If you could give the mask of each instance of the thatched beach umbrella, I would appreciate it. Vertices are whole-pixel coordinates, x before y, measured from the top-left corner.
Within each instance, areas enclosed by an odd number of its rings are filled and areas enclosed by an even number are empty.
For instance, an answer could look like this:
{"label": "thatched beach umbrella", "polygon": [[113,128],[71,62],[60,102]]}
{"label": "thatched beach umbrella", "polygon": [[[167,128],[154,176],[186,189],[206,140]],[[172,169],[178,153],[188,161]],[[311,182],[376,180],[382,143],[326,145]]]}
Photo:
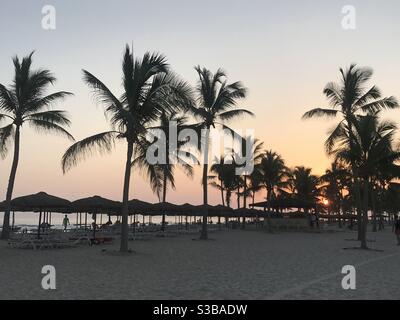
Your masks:
{"label": "thatched beach umbrella", "polygon": [[143,224],[144,222],[145,215],[151,215],[153,204],[148,202],[137,199],[133,199],[128,202],[129,215],[133,215],[134,219],[134,224],[136,224],[136,215],[140,213],[143,217]]}
{"label": "thatched beach umbrella", "polygon": [[304,209],[315,209],[316,207],[316,203],[299,199],[291,198],[281,198],[279,199],[272,199],[270,202],[268,201],[259,202],[254,204],[250,204],[250,207],[259,207],[264,208],[265,211],[267,208],[278,209],[287,209],[291,208]]}
{"label": "thatched beach umbrella", "polygon": [[[122,206],[121,202],[116,201],[104,198],[96,195],[96,196],[89,197],[76,200],[71,203],[71,207],[76,211],[85,212],[85,214],[90,213],[93,215],[94,222],[93,233],[93,238],[95,239],[96,226],[96,222],[97,214],[101,214],[105,213],[111,215],[109,214],[115,213],[119,214]],[[85,220],[85,226],[86,224],[86,218]]]}
{"label": "thatched beach umbrella", "polygon": [[18,211],[39,211],[39,218],[38,231],[37,236],[40,237],[40,233],[42,216],[42,211],[47,211],[69,213],[71,202],[65,199],[48,194],[44,192],[38,192],[40,193],[20,197],[16,198],[11,201],[11,206],[13,210]]}

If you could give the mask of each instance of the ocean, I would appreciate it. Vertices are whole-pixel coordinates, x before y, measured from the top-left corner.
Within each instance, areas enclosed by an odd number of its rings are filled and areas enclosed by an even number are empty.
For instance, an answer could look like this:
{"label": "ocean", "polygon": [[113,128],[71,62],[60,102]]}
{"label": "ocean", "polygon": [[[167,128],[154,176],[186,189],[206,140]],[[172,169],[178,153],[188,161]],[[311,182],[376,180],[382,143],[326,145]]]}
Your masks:
{"label": "ocean", "polygon": [[[23,228],[32,229],[37,228],[39,220],[39,212],[15,212],[15,218],[14,225]],[[51,223],[53,228],[60,229],[62,228],[62,222],[65,214],[57,213],[52,213],[51,218]],[[76,214],[74,213],[68,215],[71,227],[73,227],[77,223],[76,218]],[[103,213],[102,218],[98,214],[96,221],[99,225],[101,220],[103,224],[108,221],[108,216]],[[150,218],[152,223],[161,224],[162,218],[161,216],[152,216]],[[174,216],[166,216],[166,221],[171,224],[178,222],[179,217],[176,217],[176,221]],[[89,225],[93,222],[92,217],[89,213],[87,219],[87,224]],[[143,216],[137,215],[137,219],[141,224],[143,221]],[[0,214],[0,228],[3,223],[3,214]],[[112,215],[111,220],[113,223],[117,221],[117,217],[113,216]],[[149,216],[145,216],[145,223],[148,224],[149,222]],[[84,224],[85,214],[82,213],[82,224]],[[212,218],[213,223],[217,222],[219,218]],[[10,220],[10,224],[12,224],[12,214]],[[182,222],[186,222],[184,216]],[[129,217],[129,222],[131,221],[131,217]],[[42,219],[43,221],[43,214]]]}

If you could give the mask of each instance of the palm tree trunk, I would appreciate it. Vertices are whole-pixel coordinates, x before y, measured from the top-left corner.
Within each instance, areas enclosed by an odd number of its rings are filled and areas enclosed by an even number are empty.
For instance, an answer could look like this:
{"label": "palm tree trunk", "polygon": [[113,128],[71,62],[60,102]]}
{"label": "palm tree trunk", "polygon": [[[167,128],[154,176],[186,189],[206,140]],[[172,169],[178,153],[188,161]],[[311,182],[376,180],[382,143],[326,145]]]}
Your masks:
{"label": "palm tree trunk", "polygon": [[205,140],[203,164],[203,175],[202,179],[203,189],[203,206],[204,204],[203,212],[202,227],[200,239],[203,240],[207,240],[208,238],[207,227],[208,211],[207,207],[208,203],[208,185],[207,181],[208,171],[208,163],[209,133],[209,129],[208,125],[206,129]]}
{"label": "palm tree trunk", "polygon": [[[167,202],[166,201],[167,183],[167,178],[164,169],[163,182],[163,203]],[[162,216],[162,222],[161,231],[165,231],[165,222],[166,224],[165,218],[166,220],[165,211]]]}
{"label": "palm tree trunk", "polygon": [[[358,234],[358,240],[362,241],[362,208],[361,189],[357,167],[353,159],[351,161],[351,169],[354,181],[355,195],[357,215],[358,219],[357,218]],[[351,115],[346,115],[346,120],[348,127],[350,147],[350,151],[353,152],[354,148],[354,137],[352,129],[353,125],[352,120],[351,121],[352,117]]]}
{"label": "palm tree trunk", "polygon": [[14,142],[14,153],[12,165],[7,189],[5,207],[5,211],[4,215],[2,231],[1,235],[1,239],[8,239],[10,234],[10,222],[11,202],[15,181],[16,174],[19,160],[20,136],[20,128],[18,125],[16,128]]}
{"label": "palm tree trunk", "polygon": [[361,224],[361,249],[368,249],[366,240],[368,221],[368,207],[369,189],[369,185],[368,178],[364,178],[364,187],[363,212]]}
{"label": "palm tree trunk", "polygon": [[361,240],[362,236],[362,207],[361,202],[362,204],[361,194],[361,190],[360,183],[358,178],[355,178],[355,184],[356,204],[357,219],[358,235],[358,240],[362,241]]}
{"label": "palm tree trunk", "polygon": [[371,187],[371,200],[372,210],[373,228],[373,232],[377,232],[377,213],[376,206],[375,195],[375,191],[373,187]]}
{"label": "palm tree trunk", "polygon": [[221,195],[222,205],[225,206],[224,191],[223,186],[223,182],[220,178],[220,187]]}
{"label": "palm tree trunk", "polygon": [[237,209],[241,208],[240,207],[240,187],[237,187]]}
{"label": "palm tree trunk", "polygon": [[41,227],[42,221],[41,223],[42,219],[42,209],[40,209],[39,215],[38,230],[37,235],[37,239],[40,239]]}
{"label": "palm tree trunk", "polygon": [[272,232],[271,215],[271,207],[272,193],[272,189],[271,187],[267,187],[267,199],[268,203],[267,210],[267,221],[268,231],[271,232]]}
{"label": "palm tree trunk", "polygon": [[129,191],[131,171],[131,164],[133,152],[133,143],[128,141],[127,156],[125,168],[124,184],[123,189],[123,197],[122,216],[121,231],[121,235],[120,252],[128,252],[128,211]]}
{"label": "palm tree trunk", "polygon": [[244,187],[243,191],[244,195],[243,202],[243,207],[246,208],[247,206],[247,193],[246,195],[247,191],[247,177],[248,176],[244,175]]}

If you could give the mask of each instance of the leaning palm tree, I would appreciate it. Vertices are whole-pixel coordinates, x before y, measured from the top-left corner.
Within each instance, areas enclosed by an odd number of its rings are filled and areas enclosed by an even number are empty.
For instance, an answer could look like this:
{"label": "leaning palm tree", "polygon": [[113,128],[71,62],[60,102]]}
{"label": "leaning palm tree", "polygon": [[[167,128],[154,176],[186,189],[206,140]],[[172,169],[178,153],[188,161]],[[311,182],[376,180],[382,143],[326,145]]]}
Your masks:
{"label": "leaning palm tree", "polygon": [[134,154],[144,147],[142,143],[151,125],[158,120],[163,109],[170,112],[179,107],[183,108],[191,103],[191,90],[185,82],[180,80],[171,72],[164,56],[160,54],[145,53],[141,59],[134,56],[130,48],[126,45],[122,66],[123,76],[122,81],[123,93],[118,99],[105,84],[88,71],[83,70],[83,80],[92,89],[99,102],[105,106],[105,112],[110,118],[112,130],[100,133],[84,139],[71,146],[65,153],[62,159],[62,165],[64,173],[95,151],[104,152],[110,152],[116,140],[124,140],[127,148],[123,189],[123,197],[120,252],[128,252],[128,205],[132,160]]}
{"label": "leaning palm tree", "polygon": [[288,170],[282,157],[277,153],[271,150],[264,152],[260,164],[260,172],[261,170],[263,184],[267,191],[267,202],[268,204],[267,221],[269,231],[272,231],[271,224],[270,204],[274,193],[274,189],[277,188],[279,189],[285,186],[289,175]]}
{"label": "leaning palm tree", "polygon": [[[384,109],[392,109],[400,107],[397,101],[393,96],[383,98],[379,89],[375,85],[366,90],[366,85],[372,76],[373,72],[370,68],[360,68],[353,64],[346,70],[340,68],[341,79],[340,83],[331,82],[327,84],[323,92],[329,101],[331,108],[316,108],[309,111],[303,115],[303,119],[318,117],[335,117],[339,115],[341,118],[339,123],[330,133],[325,143],[325,146],[328,153],[332,150],[336,138],[342,134],[346,126],[352,135],[352,128],[356,115],[375,112]],[[350,163],[353,176],[356,204],[358,218],[359,240],[361,236],[361,194],[358,170],[354,163]]]}
{"label": "leaning palm tree", "polygon": [[[181,169],[185,175],[191,178],[193,177],[193,163],[197,163],[197,159],[195,155],[190,152],[189,148],[187,148],[189,141],[185,140],[175,142],[177,147],[173,150],[170,148],[174,141],[170,141],[170,130],[173,123],[176,127],[176,133],[179,137],[180,132],[192,126],[186,124],[188,118],[173,113],[168,115],[165,111],[161,112],[159,124],[149,129],[150,133],[155,130],[155,134],[159,129],[164,135],[165,142],[164,159],[155,163],[150,163],[147,158],[147,147],[143,147],[139,151],[138,156],[133,160],[132,165],[137,165],[141,170],[145,172],[152,188],[153,192],[159,196],[159,200],[165,203],[167,200],[167,190],[170,185],[174,191],[176,189],[175,180],[175,173],[177,168]],[[161,230],[165,232],[166,218],[164,211],[162,218]],[[152,144],[147,140],[142,142],[143,146]]]}
{"label": "leaning palm tree", "polygon": [[245,115],[253,115],[253,113],[245,109],[239,109],[235,108],[237,104],[237,100],[245,98],[247,91],[240,82],[236,82],[228,84],[226,78],[226,74],[220,69],[214,74],[205,68],[199,66],[194,69],[198,72],[199,80],[196,88],[197,94],[197,105],[191,107],[190,110],[195,117],[199,120],[198,129],[202,129],[204,143],[203,148],[203,173],[202,177],[203,195],[203,201],[204,207],[202,227],[200,238],[204,240],[208,239],[207,230],[207,221],[208,213],[207,209],[208,201],[208,185],[207,181],[208,173],[209,133],[210,128],[220,124],[223,128],[230,129],[226,125],[226,121]]}
{"label": "leaning palm tree", "polygon": [[64,129],[70,125],[70,121],[65,111],[59,110],[45,110],[50,107],[55,103],[71,94],[72,93],[61,91],[46,95],[47,88],[55,83],[56,79],[50,71],[45,69],[31,70],[33,52],[20,61],[18,57],[13,58],[15,73],[12,85],[7,86],[0,84],[0,118],[0,123],[4,120],[10,123],[0,128],[0,155],[3,159],[6,155],[9,147],[13,142],[14,152],[11,170],[6,194],[5,211],[1,239],[8,239],[10,230],[9,223],[12,196],[19,159],[20,143],[20,136],[21,128],[25,122],[35,129],[46,133],[59,134],[73,140],[73,137]]}

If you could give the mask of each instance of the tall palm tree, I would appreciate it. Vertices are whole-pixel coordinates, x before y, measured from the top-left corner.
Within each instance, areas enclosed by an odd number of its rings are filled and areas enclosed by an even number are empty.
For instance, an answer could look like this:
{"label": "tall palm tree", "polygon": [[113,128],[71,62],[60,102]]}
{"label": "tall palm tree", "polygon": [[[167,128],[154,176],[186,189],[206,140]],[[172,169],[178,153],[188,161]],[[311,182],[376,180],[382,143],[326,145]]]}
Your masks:
{"label": "tall palm tree", "polygon": [[[151,128],[150,131],[158,130],[162,130],[165,136],[165,142],[166,146],[165,151],[166,154],[163,163],[150,164],[146,156],[147,150],[147,146],[140,149],[139,154],[132,162],[133,166],[138,165],[141,169],[145,171],[150,182],[153,191],[159,196],[159,200],[165,203],[167,200],[167,194],[168,186],[171,186],[175,191],[175,172],[178,167],[182,169],[186,176],[193,177],[193,168],[192,163],[197,163],[197,157],[184,148],[188,145],[188,140],[177,141],[176,146],[176,150],[171,150],[172,141],[170,141],[170,125],[175,122],[177,135],[184,130],[192,126],[186,124],[187,118],[173,113],[169,114],[163,110],[160,116],[159,124]],[[165,219],[165,213],[163,213],[162,218],[161,230],[164,231],[166,222]],[[142,142],[143,146],[152,144],[147,140]]]}
{"label": "tall palm tree", "polygon": [[191,102],[191,90],[185,82],[178,79],[170,70],[165,57],[156,53],[145,53],[141,59],[135,57],[127,44],[124,55],[122,66],[123,75],[122,80],[123,93],[118,99],[105,84],[88,71],[83,70],[83,80],[92,89],[99,102],[105,106],[105,112],[110,118],[112,130],[100,133],[81,140],[70,147],[65,153],[62,160],[62,167],[65,172],[95,151],[104,152],[110,152],[116,140],[124,140],[127,146],[124,181],[123,183],[121,237],[120,252],[128,252],[128,206],[132,160],[133,154],[145,146],[141,143],[151,127],[158,119],[163,110],[171,112],[178,107],[187,107]]}
{"label": "tall palm tree", "polygon": [[[327,84],[323,92],[329,101],[331,108],[316,108],[309,111],[303,115],[303,119],[318,117],[335,117],[340,115],[341,119],[337,126],[331,131],[325,143],[326,148],[328,153],[332,150],[336,137],[340,136],[345,129],[345,125],[349,129],[350,135],[352,132],[352,128],[356,115],[374,112],[384,109],[393,109],[399,107],[397,100],[393,96],[383,98],[379,89],[375,85],[366,90],[366,86],[373,74],[372,69],[366,68],[360,68],[353,64],[346,70],[340,68],[341,79],[340,83],[331,82]],[[359,226],[359,240],[361,236],[361,192],[359,182],[358,170],[354,163],[350,163],[354,181],[355,195]]]}
{"label": "tall palm tree", "polygon": [[72,94],[71,93],[62,91],[46,95],[47,88],[56,82],[56,79],[50,71],[45,69],[32,70],[32,52],[20,61],[18,57],[13,58],[15,73],[13,81],[11,85],[7,87],[4,85],[0,84],[0,123],[4,120],[10,123],[0,128],[0,157],[5,158],[10,144],[13,143],[14,151],[12,165],[6,195],[5,211],[1,238],[5,239],[9,238],[10,227],[9,222],[10,218],[11,202],[19,160],[20,142],[20,134],[23,124],[27,123],[33,128],[44,133],[59,134],[73,140],[73,136],[64,128],[70,126],[70,121],[65,111],[59,110],[45,110],[58,101]]}
{"label": "tall palm tree", "polygon": [[254,115],[246,109],[239,109],[235,108],[239,99],[245,99],[247,91],[240,82],[236,82],[228,84],[226,78],[226,74],[220,69],[214,74],[205,68],[199,66],[194,69],[198,72],[199,80],[196,88],[197,94],[197,104],[190,109],[194,116],[199,120],[198,129],[202,129],[204,144],[202,185],[203,187],[203,200],[204,208],[201,235],[201,239],[205,240],[208,238],[207,231],[207,221],[208,213],[207,209],[208,199],[208,184],[207,182],[208,172],[209,132],[210,128],[220,124],[227,129],[226,122],[232,119],[245,115]]}
{"label": "tall palm tree", "polygon": [[267,200],[268,204],[267,213],[267,219],[268,227],[269,231],[272,231],[270,218],[271,220],[271,209],[270,205],[272,200],[275,188],[281,188],[285,186],[287,179],[289,175],[288,170],[282,157],[277,153],[271,150],[267,150],[263,155],[260,164],[260,169],[262,174],[263,184],[267,191]]}
{"label": "tall palm tree", "polygon": [[[265,144],[258,139],[254,139],[247,137],[242,137],[240,147],[241,149],[240,154],[233,149],[233,156],[236,163],[241,163],[244,161],[237,161],[241,158],[245,158],[250,160],[252,164],[246,163],[239,165],[237,165],[238,169],[243,169],[243,196],[244,194],[243,203],[243,207],[246,208],[247,206],[247,194],[248,196],[247,187],[248,189],[247,181],[249,176],[260,163],[264,156],[263,145]],[[252,165],[252,171],[250,172],[244,167],[247,165]]]}
{"label": "tall palm tree", "polygon": [[[243,192],[240,193],[238,189],[238,197],[243,194],[243,208],[247,208],[247,197],[249,196],[248,187],[248,178],[254,170],[255,167],[259,165],[262,159],[264,154],[263,147],[263,142],[261,142],[257,139],[253,139],[252,137],[242,137],[240,147],[241,148],[240,153],[233,150],[233,157],[236,163],[241,163],[244,161],[238,161],[242,158],[250,160],[251,163],[238,164],[237,168],[243,170],[242,178],[242,182]],[[242,218],[242,228],[245,228],[245,215]],[[252,167],[251,171],[245,166],[250,166]],[[237,206],[240,207],[240,204]]]}
{"label": "tall palm tree", "polygon": [[368,220],[368,212],[370,205],[370,201],[371,181],[378,171],[382,171],[391,166],[400,159],[400,154],[399,150],[393,148],[393,141],[395,133],[397,129],[394,123],[386,121],[379,122],[377,114],[358,116],[354,122],[350,132],[348,127],[341,136],[334,140],[335,149],[332,150],[332,154],[338,159],[348,163],[352,163],[357,167],[362,185],[362,206],[361,227],[361,249],[367,249],[367,244],[366,239]]}

